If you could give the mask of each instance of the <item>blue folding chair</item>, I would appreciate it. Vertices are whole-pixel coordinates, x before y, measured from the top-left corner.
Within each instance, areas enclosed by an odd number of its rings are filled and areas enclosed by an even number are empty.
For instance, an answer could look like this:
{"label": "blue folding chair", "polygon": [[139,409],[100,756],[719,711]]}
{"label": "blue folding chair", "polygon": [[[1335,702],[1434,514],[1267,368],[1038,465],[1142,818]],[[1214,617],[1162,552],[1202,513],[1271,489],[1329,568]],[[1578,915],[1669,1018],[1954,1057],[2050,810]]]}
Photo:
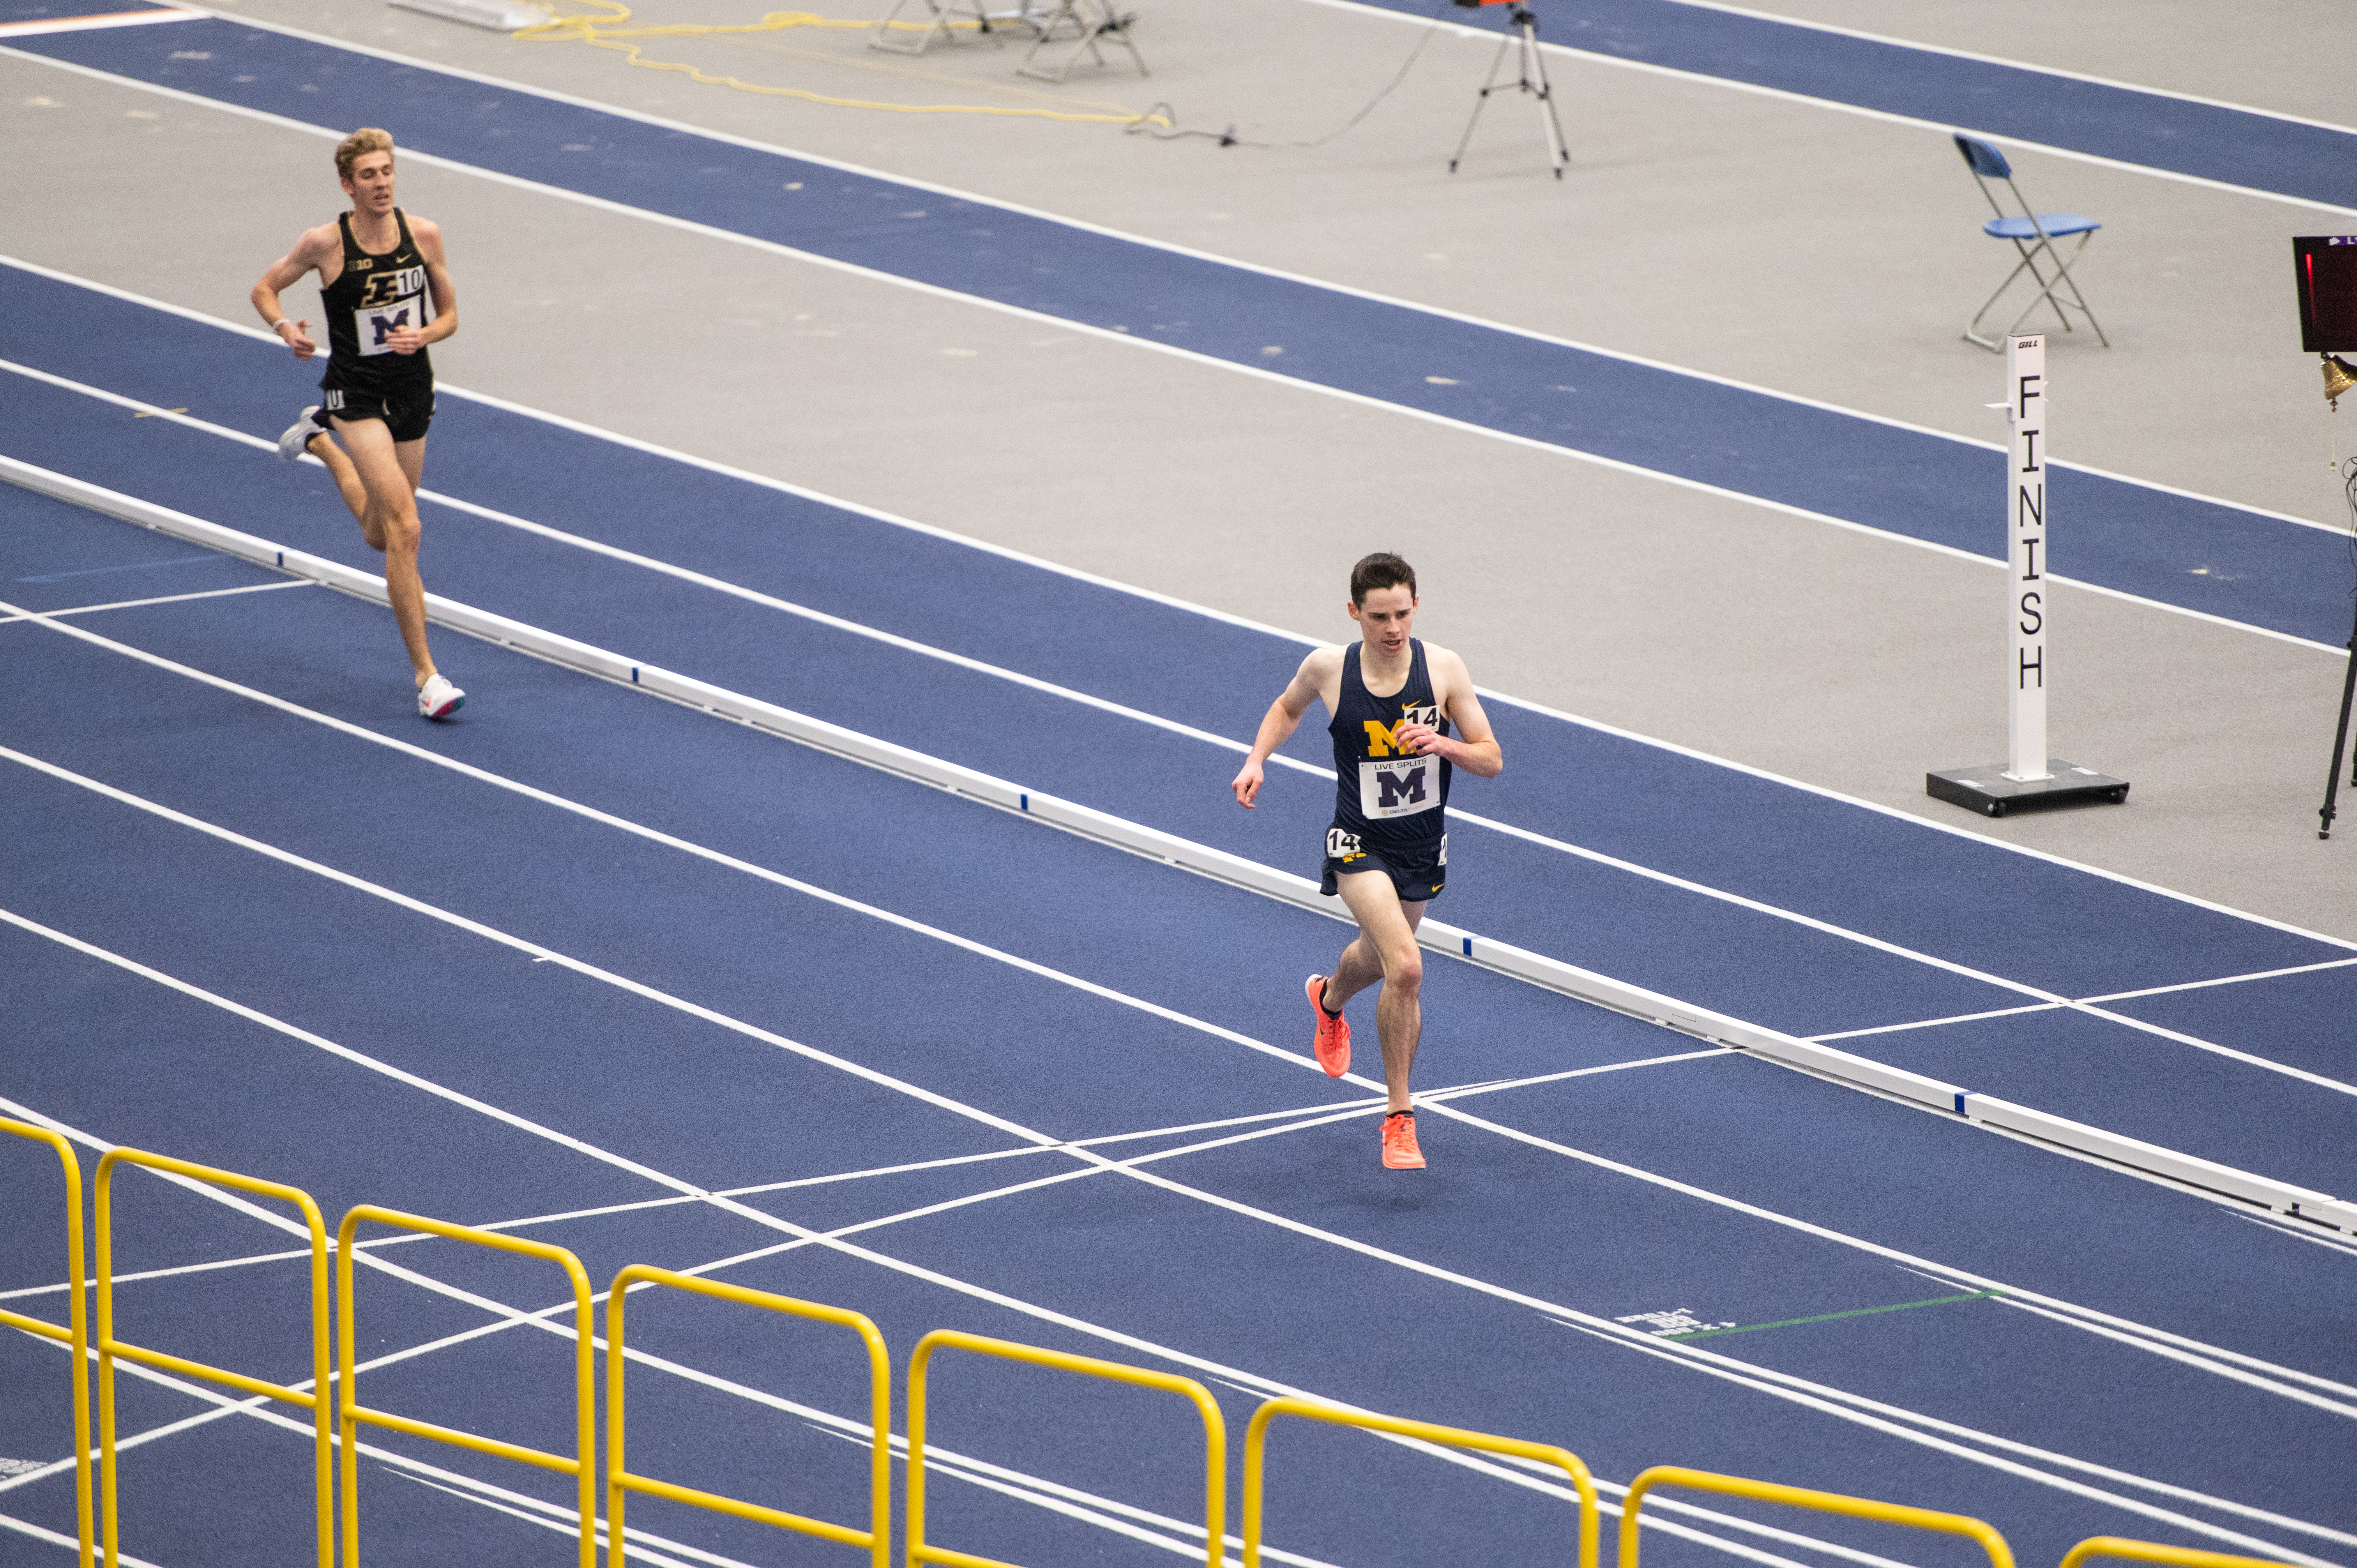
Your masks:
{"label": "blue folding chair", "polygon": [[[1953,140],[1997,216],[1984,225],[1984,233],[2013,242],[2019,257],[2018,264],[1975,315],[1964,337],[1970,342],[2001,352],[2003,338],[1980,336],[1981,320],[2026,271],[2039,290],[2006,332],[2018,332],[2042,300],[2053,308],[2066,331],[2074,329],[2059,290],[2067,290],[2070,306],[2083,313],[2105,348],[2109,343],[2069,270],[2101,223],[2073,213],[2035,213],[2014,181],[2008,163],[1993,145],[1959,134]],[[2010,216],[1991,188],[1992,180],[2003,181],[2022,210],[2019,216]],[[2078,234],[2080,242],[2066,257],[2054,247],[2054,240]]]}

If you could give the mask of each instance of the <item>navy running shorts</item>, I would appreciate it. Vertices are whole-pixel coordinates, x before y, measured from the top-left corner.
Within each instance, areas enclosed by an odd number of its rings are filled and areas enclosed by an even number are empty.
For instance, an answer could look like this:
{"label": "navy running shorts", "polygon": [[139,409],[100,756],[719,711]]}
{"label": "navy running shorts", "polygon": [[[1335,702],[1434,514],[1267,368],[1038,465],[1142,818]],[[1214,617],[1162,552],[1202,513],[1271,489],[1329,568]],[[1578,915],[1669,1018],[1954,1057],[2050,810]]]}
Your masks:
{"label": "navy running shorts", "polygon": [[1320,892],[1328,897],[1339,894],[1338,875],[1380,870],[1391,877],[1402,904],[1428,902],[1442,893],[1446,880],[1447,840],[1445,833],[1432,852],[1404,853],[1397,849],[1369,846],[1361,836],[1340,828],[1329,828],[1326,839],[1327,854],[1321,867]]}

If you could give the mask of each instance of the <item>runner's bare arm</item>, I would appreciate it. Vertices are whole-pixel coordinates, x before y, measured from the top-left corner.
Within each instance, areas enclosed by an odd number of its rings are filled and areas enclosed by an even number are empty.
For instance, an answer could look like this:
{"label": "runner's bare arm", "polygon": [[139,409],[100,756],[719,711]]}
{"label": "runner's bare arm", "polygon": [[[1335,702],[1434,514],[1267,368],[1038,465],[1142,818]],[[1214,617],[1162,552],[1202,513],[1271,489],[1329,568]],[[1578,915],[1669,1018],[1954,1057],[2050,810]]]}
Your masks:
{"label": "runner's bare arm", "polygon": [[1417,755],[1437,755],[1457,768],[1481,778],[1495,778],[1502,769],[1502,752],[1478,699],[1469,674],[1461,659],[1453,652],[1426,644],[1426,655],[1438,704],[1458,733],[1455,737],[1445,737],[1420,725],[1403,725],[1398,733],[1401,746]]}
{"label": "runner's bare arm", "polygon": [[399,328],[388,334],[387,344],[395,353],[407,355],[455,335],[458,323],[454,285],[449,274],[441,231],[435,222],[412,216],[409,220],[411,232],[424,260],[436,318],[422,328]]}
{"label": "runner's bare arm", "polygon": [[250,299],[264,322],[288,345],[298,360],[309,360],[317,352],[318,345],[307,335],[308,320],[286,321],[279,298],[280,292],[298,283],[306,274],[323,267],[329,260],[340,261],[340,241],[335,225],[326,225],[305,231],[286,255],[272,264],[251,291]]}
{"label": "runner's bare arm", "polygon": [[1322,697],[1331,705],[1336,697],[1330,688],[1338,687],[1342,655],[1340,648],[1319,648],[1306,657],[1290,683],[1272,704],[1262,720],[1251,753],[1231,786],[1240,805],[1252,809],[1264,779],[1264,761],[1290,737],[1311,705]]}

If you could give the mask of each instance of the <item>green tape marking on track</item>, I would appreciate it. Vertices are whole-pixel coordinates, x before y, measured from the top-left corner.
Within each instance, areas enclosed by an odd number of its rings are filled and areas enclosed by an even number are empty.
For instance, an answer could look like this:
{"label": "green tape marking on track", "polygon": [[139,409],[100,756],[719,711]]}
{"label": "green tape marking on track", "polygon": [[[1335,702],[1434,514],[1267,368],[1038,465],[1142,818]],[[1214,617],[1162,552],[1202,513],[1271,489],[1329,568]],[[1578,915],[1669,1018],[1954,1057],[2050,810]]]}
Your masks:
{"label": "green tape marking on track", "polygon": [[1954,1304],[1997,1296],[2003,1293],[1996,1290],[1985,1290],[1907,1303],[1849,1310],[1757,1325],[1700,1330],[1659,1336],[1666,1339],[1684,1340],[1783,1327],[1934,1305]]}

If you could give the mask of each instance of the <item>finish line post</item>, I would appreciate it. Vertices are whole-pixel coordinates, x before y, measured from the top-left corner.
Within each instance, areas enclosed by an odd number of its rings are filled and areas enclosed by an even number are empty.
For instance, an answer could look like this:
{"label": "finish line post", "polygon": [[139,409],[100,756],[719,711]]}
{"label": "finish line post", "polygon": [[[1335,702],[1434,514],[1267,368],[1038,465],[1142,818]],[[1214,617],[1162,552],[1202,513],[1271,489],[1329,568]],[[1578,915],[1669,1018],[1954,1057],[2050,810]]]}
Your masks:
{"label": "finish line post", "polygon": [[2046,476],[2040,447],[2044,420],[2044,343],[2041,336],[2015,336],[2007,341],[2008,483],[2011,492],[2008,559],[2011,591],[2017,597],[2008,616],[2009,664],[2015,674],[2008,687],[2008,764],[2004,776],[2016,783],[2049,779],[2046,718],[2045,600],[2040,556],[2045,543]]}
{"label": "finish line post", "polygon": [[2047,699],[2050,670],[2047,647],[2052,612],[2046,589],[2050,565],[2045,418],[2049,401],[2042,334],[2014,333],[2007,336],[2006,403],[2010,435],[2006,474],[2008,761],[1927,774],[1927,794],[1994,817],[2029,807],[2126,800],[2128,783],[2048,756]]}

